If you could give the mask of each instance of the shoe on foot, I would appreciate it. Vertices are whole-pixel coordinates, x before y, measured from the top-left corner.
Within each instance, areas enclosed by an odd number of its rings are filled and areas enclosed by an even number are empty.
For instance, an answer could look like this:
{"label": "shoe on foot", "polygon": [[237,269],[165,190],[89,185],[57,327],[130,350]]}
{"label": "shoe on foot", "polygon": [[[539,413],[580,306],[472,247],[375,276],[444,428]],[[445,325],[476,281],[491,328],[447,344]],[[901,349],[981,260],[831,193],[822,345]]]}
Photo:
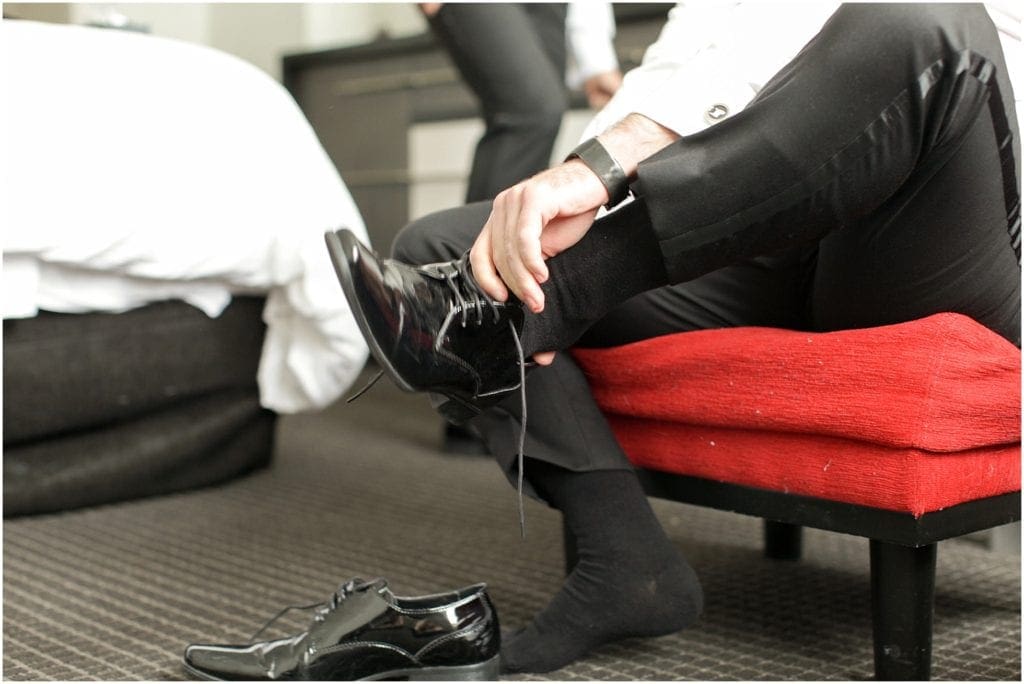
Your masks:
{"label": "shoe on foot", "polygon": [[438,408],[449,421],[461,423],[520,388],[520,365],[523,361],[518,342],[524,320],[523,305],[513,298],[508,302],[493,301],[479,286],[470,273],[468,254],[455,261],[416,266],[381,257],[361,243],[350,231],[343,229],[325,234],[332,261],[355,318],[378,365],[401,388],[407,391],[428,391],[446,397]]}
{"label": "shoe on foot", "polygon": [[316,608],[315,620],[306,631],[290,637],[241,645],[192,644],[185,649],[184,668],[191,675],[206,680],[370,680],[395,679],[422,680],[494,680],[498,677],[500,636],[497,614],[483,583],[447,593],[414,598],[393,596],[383,579],[366,582],[355,578],[342,586],[326,603],[305,608]]}

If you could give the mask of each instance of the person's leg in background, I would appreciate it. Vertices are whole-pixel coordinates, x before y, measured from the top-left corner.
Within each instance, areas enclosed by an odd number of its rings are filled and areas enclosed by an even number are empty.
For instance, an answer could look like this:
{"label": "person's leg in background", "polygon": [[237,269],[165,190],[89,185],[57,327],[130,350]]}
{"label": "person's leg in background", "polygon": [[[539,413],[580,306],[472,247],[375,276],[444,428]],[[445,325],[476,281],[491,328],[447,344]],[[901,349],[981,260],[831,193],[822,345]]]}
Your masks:
{"label": "person's leg in background", "polygon": [[566,61],[565,28],[566,7],[562,4],[445,3],[429,21],[433,30],[480,103],[486,128],[476,147],[466,197],[467,203],[492,199],[502,190],[548,167],[553,146],[568,102],[564,79]]}

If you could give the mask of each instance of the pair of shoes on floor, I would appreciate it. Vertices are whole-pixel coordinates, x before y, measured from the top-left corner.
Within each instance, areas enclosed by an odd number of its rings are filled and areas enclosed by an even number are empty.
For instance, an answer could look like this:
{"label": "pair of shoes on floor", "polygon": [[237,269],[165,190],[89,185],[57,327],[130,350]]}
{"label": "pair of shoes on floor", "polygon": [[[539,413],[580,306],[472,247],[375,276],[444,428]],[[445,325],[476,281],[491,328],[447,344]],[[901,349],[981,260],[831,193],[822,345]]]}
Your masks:
{"label": "pair of shoes on floor", "polygon": [[[485,585],[479,584],[446,593],[414,598],[394,596],[383,578],[370,581],[355,579],[344,584],[327,602],[313,606],[291,607],[317,610],[309,629],[289,637],[240,645],[192,644],[184,652],[184,669],[194,677],[210,680],[374,680],[395,679],[422,680],[497,680],[499,671],[500,629],[496,610],[487,594]],[[254,635],[254,639],[286,612],[286,608]]]}
{"label": "pair of shoes on floor", "polygon": [[472,275],[467,254],[455,261],[415,266],[380,257],[345,229],[326,233],[325,237],[332,262],[357,324],[381,370],[404,391],[431,392],[442,397],[436,408],[450,423],[461,423],[521,388],[524,370],[535,365],[524,360],[518,339],[524,324],[524,307],[512,296],[508,302],[493,301],[478,285]]}

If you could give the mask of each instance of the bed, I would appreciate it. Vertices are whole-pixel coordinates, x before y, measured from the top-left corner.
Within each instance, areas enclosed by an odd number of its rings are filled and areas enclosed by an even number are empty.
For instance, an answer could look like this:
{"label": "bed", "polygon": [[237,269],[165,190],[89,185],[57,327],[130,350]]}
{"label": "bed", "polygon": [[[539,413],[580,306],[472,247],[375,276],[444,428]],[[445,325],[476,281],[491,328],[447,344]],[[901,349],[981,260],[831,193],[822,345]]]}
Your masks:
{"label": "bed", "polygon": [[323,231],[344,225],[366,239],[365,227],[345,185],[294,101],[276,81],[244,60],[201,46],[142,34],[96,28],[6,20],[0,24],[0,45],[9,70],[2,85],[6,112],[3,260],[4,370],[4,515],[47,512],[210,484],[260,466],[270,458],[275,415],[323,408],[343,394],[364,365],[367,350],[336,283],[322,240]]}

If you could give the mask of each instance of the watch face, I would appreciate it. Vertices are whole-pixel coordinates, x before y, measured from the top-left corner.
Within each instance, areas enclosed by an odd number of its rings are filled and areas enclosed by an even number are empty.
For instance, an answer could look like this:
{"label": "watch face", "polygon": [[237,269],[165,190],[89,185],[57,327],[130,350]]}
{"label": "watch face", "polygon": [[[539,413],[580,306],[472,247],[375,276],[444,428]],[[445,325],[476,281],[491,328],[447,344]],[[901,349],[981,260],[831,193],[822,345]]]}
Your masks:
{"label": "watch face", "polygon": [[567,157],[566,161],[576,158],[580,159],[599,179],[608,192],[609,200],[605,207],[610,209],[623,201],[629,194],[628,180],[620,164],[610,154],[600,141],[595,137],[583,142]]}

